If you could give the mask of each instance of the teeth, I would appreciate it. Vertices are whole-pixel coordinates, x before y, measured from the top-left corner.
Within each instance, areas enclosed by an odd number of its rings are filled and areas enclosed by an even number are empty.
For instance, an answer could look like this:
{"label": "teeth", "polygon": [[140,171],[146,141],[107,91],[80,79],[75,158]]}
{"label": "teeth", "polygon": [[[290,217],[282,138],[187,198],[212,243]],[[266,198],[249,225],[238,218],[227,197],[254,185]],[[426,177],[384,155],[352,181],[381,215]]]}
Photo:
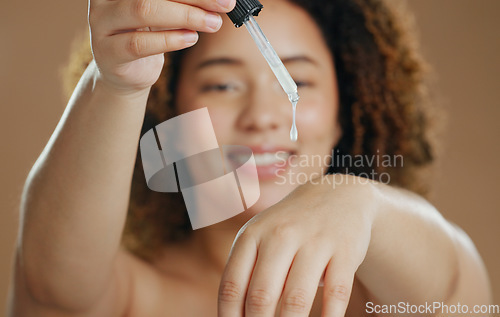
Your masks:
{"label": "teeth", "polygon": [[261,154],[254,154],[256,165],[264,166],[262,165],[270,165],[278,162],[279,161],[277,156],[272,154],[273,153],[263,153]]}
{"label": "teeth", "polygon": [[[286,152],[281,151],[277,152],[258,153],[258,154],[254,153],[255,162],[257,166],[263,166],[276,164],[280,163],[282,164],[289,158],[290,154]],[[231,158],[236,162],[240,164],[245,163],[248,158],[246,155],[232,155]]]}

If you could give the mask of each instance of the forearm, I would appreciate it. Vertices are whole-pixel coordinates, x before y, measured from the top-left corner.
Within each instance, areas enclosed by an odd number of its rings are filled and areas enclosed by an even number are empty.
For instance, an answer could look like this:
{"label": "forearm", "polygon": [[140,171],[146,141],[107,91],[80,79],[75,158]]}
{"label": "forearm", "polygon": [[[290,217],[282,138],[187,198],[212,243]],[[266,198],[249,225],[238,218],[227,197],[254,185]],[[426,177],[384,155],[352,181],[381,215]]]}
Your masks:
{"label": "forearm", "polygon": [[413,303],[419,303],[449,300],[456,292],[457,286],[462,276],[477,273],[460,271],[461,263],[466,257],[474,257],[472,253],[462,251],[464,247],[457,238],[458,232],[449,222],[445,220],[437,210],[422,198],[407,191],[380,184],[373,185],[374,190],[373,203],[376,205],[370,245],[366,256],[357,273],[362,282],[376,299],[385,304],[396,304],[400,301],[407,301]]}
{"label": "forearm", "polygon": [[64,301],[66,295],[82,302],[85,298],[77,298],[76,294],[86,295],[95,293],[107,284],[112,265],[118,249],[126,215],[131,181],[139,136],[147,98],[147,92],[130,96],[112,94],[97,81],[94,86],[94,64],[91,64],[80,81],[54,133],[30,173],[23,193],[21,210],[22,218],[19,251],[23,271],[31,291],[42,299]]}

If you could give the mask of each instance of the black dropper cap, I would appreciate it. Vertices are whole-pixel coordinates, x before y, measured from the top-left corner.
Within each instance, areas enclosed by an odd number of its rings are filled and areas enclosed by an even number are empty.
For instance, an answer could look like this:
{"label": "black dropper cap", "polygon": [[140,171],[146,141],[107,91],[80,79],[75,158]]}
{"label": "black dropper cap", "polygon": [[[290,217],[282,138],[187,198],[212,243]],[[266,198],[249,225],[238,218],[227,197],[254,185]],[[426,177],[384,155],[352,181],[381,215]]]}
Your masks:
{"label": "black dropper cap", "polygon": [[263,5],[257,0],[237,0],[235,7],[232,11],[227,14],[231,20],[237,28],[243,25],[243,23],[249,19],[250,15],[257,16],[263,7]]}

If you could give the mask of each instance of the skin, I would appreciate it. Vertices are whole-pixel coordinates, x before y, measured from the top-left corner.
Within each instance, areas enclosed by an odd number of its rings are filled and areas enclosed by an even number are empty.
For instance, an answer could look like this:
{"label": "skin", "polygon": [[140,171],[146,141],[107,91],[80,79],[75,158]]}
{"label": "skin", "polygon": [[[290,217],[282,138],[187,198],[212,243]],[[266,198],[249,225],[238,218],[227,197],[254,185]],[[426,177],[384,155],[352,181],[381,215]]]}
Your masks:
{"label": "skin", "polygon": [[[487,304],[491,301],[486,271],[474,246],[465,233],[445,220],[433,206],[417,195],[381,184],[343,175],[326,176],[323,183],[316,178],[303,185],[288,183],[278,185],[272,177],[261,182],[262,199],[249,210],[220,224],[195,231],[192,240],[166,247],[152,264],[144,262],[119,247],[125,217],[137,145],[149,89],[159,76],[163,61],[162,53],[191,46],[184,35],[219,31],[221,21],[216,19],[214,27],[207,26],[207,16],[231,10],[233,2],[222,8],[213,1],[186,1],[90,0],[90,19],[94,59],[80,81],[56,130],[28,177],[23,195],[21,227],[9,303],[9,316],[164,316],[166,311],[175,316],[303,316],[343,316],[350,302],[347,316],[362,316],[367,300],[386,305],[406,301],[416,304],[437,301],[453,304]],[[301,87],[298,117],[299,141],[293,144],[289,139],[291,106],[251,41],[226,22],[220,33],[200,36],[198,45],[186,55],[181,75],[177,105],[180,113],[207,106],[220,144],[268,144],[289,149],[298,154],[328,154],[341,133],[336,123],[337,93],[331,57],[311,19],[303,11],[284,1],[265,1],[267,15],[258,20],[281,57],[309,56],[323,67],[302,61],[287,64],[293,76],[311,84]],[[236,65],[214,65],[198,71],[194,69],[201,61],[222,55],[239,61]],[[208,93],[199,89],[213,79],[231,83],[230,87]],[[291,168],[309,175],[321,171],[323,166]],[[279,22],[283,29],[278,31],[271,24]],[[285,12],[294,20],[286,19],[278,12]],[[323,274],[324,287],[317,288]]]}

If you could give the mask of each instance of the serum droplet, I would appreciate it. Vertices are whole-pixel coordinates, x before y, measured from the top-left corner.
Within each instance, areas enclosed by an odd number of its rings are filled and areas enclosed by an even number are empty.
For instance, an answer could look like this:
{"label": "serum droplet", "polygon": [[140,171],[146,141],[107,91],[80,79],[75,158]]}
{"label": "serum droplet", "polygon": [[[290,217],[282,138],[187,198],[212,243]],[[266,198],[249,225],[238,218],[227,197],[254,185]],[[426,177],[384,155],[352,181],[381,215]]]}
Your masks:
{"label": "serum droplet", "polygon": [[297,141],[298,137],[298,132],[296,128],[295,124],[293,124],[291,129],[290,132],[290,139],[295,142]]}
{"label": "serum droplet", "polygon": [[296,114],[296,110],[297,100],[293,101],[292,100],[293,115],[293,119],[292,126],[290,132],[290,139],[295,142],[297,141],[298,137],[298,132],[296,126],[296,119],[295,121]]}

